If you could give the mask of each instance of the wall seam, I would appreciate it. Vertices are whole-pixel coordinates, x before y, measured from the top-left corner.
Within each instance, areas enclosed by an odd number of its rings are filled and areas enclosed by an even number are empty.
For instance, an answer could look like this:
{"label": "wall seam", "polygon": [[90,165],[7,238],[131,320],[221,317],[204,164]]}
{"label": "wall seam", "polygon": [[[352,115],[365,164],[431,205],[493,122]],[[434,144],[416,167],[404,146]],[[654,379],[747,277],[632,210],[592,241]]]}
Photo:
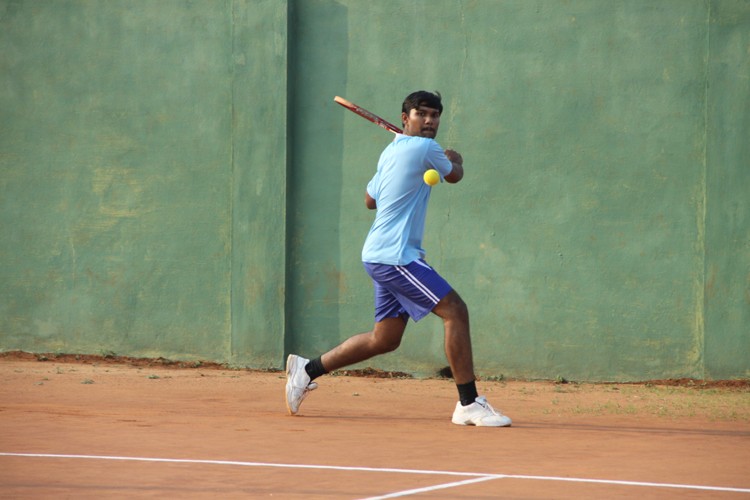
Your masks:
{"label": "wall seam", "polygon": [[282,295],[282,353],[281,368],[285,366],[286,355],[291,352],[293,340],[289,331],[290,319],[290,305],[291,275],[291,250],[292,226],[291,221],[293,214],[290,205],[293,199],[289,192],[293,188],[291,180],[293,175],[293,152],[292,129],[290,115],[291,103],[293,96],[293,92],[290,75],[294,72],[294,49],[293,30],[295,21],[294,17],[295,13],[293,0],[287,0],[286,5],[287,12],[286,21],[287,25],[286,36],[286,76],[285,103],[286,107],[285,134],[285,144],[284,229],[284,289]]}
{"label": "wall seam", "polygon": [[226,350],[230,364],[235,361],[235,351],[234,347],[235,341],[235,285],[236,281],[234,261],[236,257],[236,253],[234,237],[236,220],[235,205],[236,172],[235,155],[235,91],[236,87],[235,82],[236,73],[235,69],[236,45],[236,34],[235,30],[236,14],[236,0],[230,0],[230,24],[231,52],[229,60],[230,68],[230,151],[229,212],[230,219],[229,225],[229,329]]}
{"label": "wall seam", "polygon": [[708,159],[709,123],[709,103],[710,95],[709,91],[710,69],[710,44],[712,0],[707,0],[705,53],[704,62],[705,66],[704,97],[703,150],[703,159],[701,185],[702,190],[701,197],[701,207],[699,237],[700,250],[702,266],[701,273],[701,280],[698,287],[699,299],[696,304],[699,309],[697,316],[700,355],[699,360],[699,378],[706,379],[706,311],[707,307],[706,300],[707,261],[706,237],[707,227],[708,179],[707,171],[709,167]]}

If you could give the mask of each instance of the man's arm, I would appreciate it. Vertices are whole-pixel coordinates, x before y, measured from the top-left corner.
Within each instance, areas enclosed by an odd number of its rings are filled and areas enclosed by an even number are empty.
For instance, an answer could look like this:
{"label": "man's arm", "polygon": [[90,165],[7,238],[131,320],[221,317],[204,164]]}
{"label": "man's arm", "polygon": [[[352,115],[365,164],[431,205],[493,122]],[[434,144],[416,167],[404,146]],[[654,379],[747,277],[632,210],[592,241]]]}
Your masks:
{"label": "man's arm", "polygon": [[366,190],[365,197],[365,204],[367,208],[371,210],[375,210],[377,207],[376,200],[371,197],[367,191]]}
{"label": "man's arm", "polygon": [[451,149],[446,149],[445,154],[449,161],[451,161],[453,167],[450,173],[444,177],[445,181],[449,183],[457,183],[463,178],[464,174],[463,163],[463,159],[461,155],[457,152]]}

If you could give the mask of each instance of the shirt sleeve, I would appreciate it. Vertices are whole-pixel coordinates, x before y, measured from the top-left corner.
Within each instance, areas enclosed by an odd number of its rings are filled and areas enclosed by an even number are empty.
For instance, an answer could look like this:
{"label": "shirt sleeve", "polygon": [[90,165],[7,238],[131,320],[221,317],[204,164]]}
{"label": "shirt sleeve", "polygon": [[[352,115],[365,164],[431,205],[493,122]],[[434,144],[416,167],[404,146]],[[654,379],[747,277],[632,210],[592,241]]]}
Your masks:
{"label": "shirt sleeve", "polygon": [[370,197],[377,201],[377,195],[376,188],[377,180],[379,176],[379,172],[377,172],[369,182],[367,185],[366,190]]}
{"label": "shirt sleeve", "polygon": [[441,179],[450,174],[453,168],[452,164],[445,154],[443,150],[437,142],[433,140],[431,140],[428,147],[427,153],[425,157],[426,169],[434,168],[436,170],[440,173]]}

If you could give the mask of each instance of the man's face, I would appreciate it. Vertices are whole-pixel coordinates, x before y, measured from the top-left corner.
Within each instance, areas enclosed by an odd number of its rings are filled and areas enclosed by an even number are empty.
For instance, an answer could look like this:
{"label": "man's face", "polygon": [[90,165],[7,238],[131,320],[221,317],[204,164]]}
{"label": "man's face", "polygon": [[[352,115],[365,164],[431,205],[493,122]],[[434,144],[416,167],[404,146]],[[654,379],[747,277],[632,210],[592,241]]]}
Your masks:
{"label": "man's face", "polygon": [[402,120],[404,123],[404,135],[415,136],[429,138],[435,138],[437,134],[440,122],[440,113],[437,109],[421,106],[420,107],[411,109],[409,113],[402,113]]}

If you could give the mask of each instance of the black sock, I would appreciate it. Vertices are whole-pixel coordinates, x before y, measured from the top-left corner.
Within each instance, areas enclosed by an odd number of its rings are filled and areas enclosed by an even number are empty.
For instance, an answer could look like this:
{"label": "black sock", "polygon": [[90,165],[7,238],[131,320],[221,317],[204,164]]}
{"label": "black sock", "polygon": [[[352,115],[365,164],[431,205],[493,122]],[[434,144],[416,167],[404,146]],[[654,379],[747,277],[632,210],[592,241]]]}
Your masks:
{"label": "black sock", "polygon": [[305,370],[312,381],[313,380],[329,372],[323,367],[321,357],[317,357],[316,359],[310,360],[306,366],[305,365]]}
{"label": "black sock", "polygon": [[467,406],[475,402],[475,401],[478,396],[475,381],[471,381],[471,382],[463,384],[457,384],[457,388],[459,393],[459,398],[462,406]]}

